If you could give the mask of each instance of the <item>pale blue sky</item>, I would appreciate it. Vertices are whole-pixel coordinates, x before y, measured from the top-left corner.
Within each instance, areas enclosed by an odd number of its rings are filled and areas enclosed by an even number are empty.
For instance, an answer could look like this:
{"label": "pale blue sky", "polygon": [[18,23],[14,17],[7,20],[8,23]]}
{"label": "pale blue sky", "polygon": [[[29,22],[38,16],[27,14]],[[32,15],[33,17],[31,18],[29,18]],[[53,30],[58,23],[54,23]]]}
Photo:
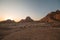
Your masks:
{"label": "pale blue sky", "polygon": [[0,0],[0,18],[1,20],[10,19],[18,20],[26,18],[28,16],[30,16],[32,19],[37,20],[38,20],[45,16],[50,12],[52,11],[56,11],[58,8],[60,11],[60,0]]}

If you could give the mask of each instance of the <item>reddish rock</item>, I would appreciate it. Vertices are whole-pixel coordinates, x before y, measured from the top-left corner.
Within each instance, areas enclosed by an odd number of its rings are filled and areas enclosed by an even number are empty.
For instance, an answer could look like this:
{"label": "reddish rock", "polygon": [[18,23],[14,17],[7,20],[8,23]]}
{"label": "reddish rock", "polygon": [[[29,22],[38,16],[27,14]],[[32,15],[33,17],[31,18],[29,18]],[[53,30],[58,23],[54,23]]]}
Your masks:
{"label": "reddish rock", "polygon": [[39,21],[41,22],[60,22],[60,11],[58,9],[56,12],[52,12],[50,13],[46,16]]}

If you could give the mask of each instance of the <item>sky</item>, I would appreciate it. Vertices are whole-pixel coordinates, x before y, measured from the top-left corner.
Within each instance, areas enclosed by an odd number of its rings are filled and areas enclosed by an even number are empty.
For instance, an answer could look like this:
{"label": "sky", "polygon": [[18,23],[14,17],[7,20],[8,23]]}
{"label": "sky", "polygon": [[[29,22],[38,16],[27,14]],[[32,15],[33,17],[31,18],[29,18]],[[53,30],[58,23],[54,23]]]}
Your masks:
{"label": "sky", "polygon": [[55,11],[58,9],[60,10],[60,0],[0,0],[0,21],[9,19],[17,21],[21,21],[19,20],[24,19],[28,16],[29,16],[33,19],[35,20],[39,20],[44,17],[50,12]]}

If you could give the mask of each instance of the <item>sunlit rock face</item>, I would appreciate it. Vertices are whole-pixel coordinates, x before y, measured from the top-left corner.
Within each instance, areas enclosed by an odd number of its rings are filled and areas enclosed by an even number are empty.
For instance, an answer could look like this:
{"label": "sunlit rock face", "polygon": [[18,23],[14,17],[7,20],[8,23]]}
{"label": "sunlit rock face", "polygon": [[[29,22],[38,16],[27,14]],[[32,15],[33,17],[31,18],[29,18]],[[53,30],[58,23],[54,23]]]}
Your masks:
{"label": "sunlit rock face", "polygon": [[60,21],[60,11],[55,15],[54,19],[55,18]]}
{"label": "sunlit rock face", "polygon": [[42,22],[60,22],[60,11],[58,9],[57,11],[49,13],[47,16],[40,20]]}

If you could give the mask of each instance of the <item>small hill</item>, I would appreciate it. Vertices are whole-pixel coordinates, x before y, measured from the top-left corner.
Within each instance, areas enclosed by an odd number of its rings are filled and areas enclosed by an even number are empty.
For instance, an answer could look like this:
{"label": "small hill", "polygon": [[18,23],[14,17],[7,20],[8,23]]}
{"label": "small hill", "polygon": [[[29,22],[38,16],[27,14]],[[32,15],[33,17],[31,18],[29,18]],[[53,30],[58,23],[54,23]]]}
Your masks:
{"label": "small hill", "polygon": [[60,10],[55,10],[57,11],[53,12],[50,13],[39,21],[44,22],[60,22]]}
{"label": "small hill", "polygon": [[19,22],[33,22],[35,20],[31,19],[32,18],[28,16],[28,17],[25,18],[27,19],[23,19]]}

